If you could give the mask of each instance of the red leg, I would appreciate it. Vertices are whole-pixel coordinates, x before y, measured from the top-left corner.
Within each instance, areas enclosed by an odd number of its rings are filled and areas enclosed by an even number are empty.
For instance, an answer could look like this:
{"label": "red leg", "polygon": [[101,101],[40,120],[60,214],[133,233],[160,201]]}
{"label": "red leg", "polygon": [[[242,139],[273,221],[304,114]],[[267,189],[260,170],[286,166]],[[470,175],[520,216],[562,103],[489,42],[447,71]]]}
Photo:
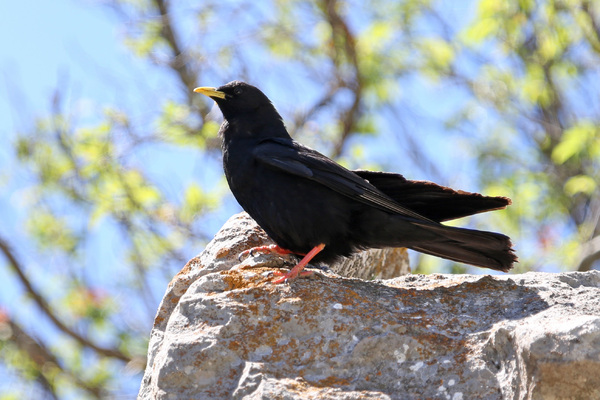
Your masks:
{"label": "red leg", "polygon": [[322,243],[312,249],[310,252],[306,254],[304,258],[286,274],[279,272],[274,273],[281,276],[282,277],[272,282],[277,284],[296,279],[299,275],[302,276],[307,276],[313,273],[309,271],[302,271],[307,264],[326,246]]}
{"label": "red leg", "polygon": [[255,247],[244,251],[237,257],[241,260],[244,256],[245,257],[249,255],[252,256],[255,252],[267,254],[269,253],[273,253],[281,255],[296,254],[304,256],[306,254],[300,253],[296,253],[292,251],[283,248],[276,244],[274,245],[267,245]]}

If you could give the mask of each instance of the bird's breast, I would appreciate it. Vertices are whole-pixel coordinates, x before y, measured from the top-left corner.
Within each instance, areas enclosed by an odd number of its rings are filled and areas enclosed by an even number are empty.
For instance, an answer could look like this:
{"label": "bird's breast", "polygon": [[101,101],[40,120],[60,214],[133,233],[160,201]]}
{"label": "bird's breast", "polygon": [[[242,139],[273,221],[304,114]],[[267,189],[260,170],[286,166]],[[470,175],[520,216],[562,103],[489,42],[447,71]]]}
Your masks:
{"label": "bird's breast", "polygon": [[224,160],[227,178],[230,188],[236,199],[242,207],[267,233],[279,245],[290,250],[305,253],[318,244],[323,243],[330,246],[336,243],[336,247],[327,248],[328,252],[342,246],[336,253],[342,254],[350,251],[350,245],[344,238],[349,234],[352,214],[346,198],[326,187],[305,178],[293,175],[261,164],[244,155],[236,155],[235,151],[229,153]]}

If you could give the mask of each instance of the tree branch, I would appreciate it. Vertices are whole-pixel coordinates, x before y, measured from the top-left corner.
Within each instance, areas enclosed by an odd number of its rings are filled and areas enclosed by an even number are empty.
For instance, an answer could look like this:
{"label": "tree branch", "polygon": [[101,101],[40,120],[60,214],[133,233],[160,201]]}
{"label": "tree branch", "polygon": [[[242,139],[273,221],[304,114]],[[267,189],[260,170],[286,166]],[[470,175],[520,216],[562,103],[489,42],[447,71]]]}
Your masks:
{"label": "tree branch", "polygon": [[[337,9],[337,0],[324,0],[322,5],[326,18],[332,29],[332,41],[334,49],[338,48],[337,44],[340,40],[343,44],[342,49],[353,71],[353,75],[351,80],[347,79],[341,74],[337,77],[343,84],[343,86],[349,89],[353,92],[354,98],[352,104],[342,113],[340,117],[342,124],[342,132],[338,141],[334,145],[332,156],[336,157],[340,155],[344,144],[347,138],[353,131],[360,116],[360,109],[363,87],[363,80],[359,65],[356,48],[356,41],[348,25],[339,13]],[[335,52],[333,59],[335,66],[339,71],[344,63]]]}
{"label": "tree branch", "polygon": [[589,241],[583,244],[581,248],[581,258],[578,265],[577,270],[580,271],[587,271],[591,270],[593,265],[596,261],[600,260],[600,236],[596,236],[596,237]]}
{"label": "tree branch", "polygon": [[5,256],[11,268],[16,274],[28,293],[34,301],[58,328],[81,345],[89,348],[101,355],[106,357],[115,358],[125,362],[132,361],[129,356],[116,349],[103,347],[95,344],[79,334],[65,324],[54,312],[43,297],[39,294],[25,274],[23,266],[17,259],[13,253],[8,243],[5,239],[0,237],[0,250]]}
{"label": "tree branch", "polygon": [[161,36],[167,41],[172,53],[172,59],[169,64],[171,68],[175,70],[184,86],[188,97],[188,104],[192,104],[193,89],[196,85],[197,71],[192,71],[190,67],[190,61],[180,45],[180,41],[176,32],[173,26],[169,12],[167,1],[163,0],[153,0],[156,7],[160,15],[162,27],[161,30]]}
{"label": "tree branch", "polygon": [[54,386],[46,377],[47,372],[51,376],[53,376],[52,368],[60,369],[60,373],[64,373],[71,377],[78,386],[89,393],[95,398],[103,398],[104,391],[99,387],[95,386],[91,386],[69,371],[63,369],[58,360],[45,346],[20,327],[17,323],[13,321],[5,314],[0,313],[0,325],[7,325],[9,330],[12,334],[12,341],[21,351],[25,353],[30,360],[35,363],[39,372],[36,379],[49,394],[54,399],[58,399]]}
{"label": "tree branch", "polygon": [[588,0],[581,2],[581,10],[587,14],[591,24],[591,32],[583,27],[582,31],[588,40],[589,45],[595,52],[600,53],[600,23],[596,17],[596,15],[593,10],[590,9],[591,2]]}

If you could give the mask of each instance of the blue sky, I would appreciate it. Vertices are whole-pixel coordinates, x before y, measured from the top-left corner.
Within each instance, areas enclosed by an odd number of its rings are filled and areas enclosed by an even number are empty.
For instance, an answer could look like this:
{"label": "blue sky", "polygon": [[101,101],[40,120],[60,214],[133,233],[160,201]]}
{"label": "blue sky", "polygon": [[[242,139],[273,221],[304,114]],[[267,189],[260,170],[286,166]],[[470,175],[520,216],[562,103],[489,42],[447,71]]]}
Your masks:
{"label": "blue sky", "polygon": [[[84,86],[80,89],[90,93],[90,97],[109,100],[102,90],[102,82],[90,79],[90,74],[81,63],[81,59],[77,53],[84,54],[92,61],[103,64],[119,63],[119,59],[127,56],[121,46],[116,27],[100,7],[92,7],[84,1],[80,3],[62,0],[48,1],[27,1],[5,3],[4,12],[0,14],[0,70],[2,78],[3,94],[0,98],[0,118],[3,132],[22,127],[23,111],[38,111],[47,108],[49,99],[55,87],[68,75],[70,80]],[[25,105],[16,116],[13,106]],[[14,103],[15,98],[7,98],[7,92],[18,97]],[[33,114],[25,117],[33,118]]]}
{"label": "blue sky", "polygon": [[[9,144],[14,138],[14,132],[31,128],[34,117],[47,115],[54,88],[64,85],[68,87],[69,96],[68,103],[90,110],[103,104],[119,104],[123,99],[119,97],[118,87],[106,87],[107,75],[122,89],[126,87],[129,75],[138,72],[114,67],[120,64],[132,64],[131,57],[123,46],[118,25],[107,10],[97,4],[64,0],[44,1],[26,1],[3,2],[3,10],[0,14],[0,137],[4,145],[0,147],[0,181],[5,189],[0,195],[0,217],[3,221],[0,233],[16,243],[24,239],[24,230],[20,223],[23,219],[22,209],[19,205],[23,184],[8,169],[12,159],[12,149]],[[35,321],[27,321],[36,316],[18,315],[20,323],[34,324],[33,332],[51,341],[57,332],[42,319],[35,328]],[[0,296],[0,306],[23,301],[20,285],[5,285]],[[0,390],[19,387],[22,383],[0,368]],[[129,387],[122,388],[131,399],[139,384],[139,377],[132,377]],[[20,255],[30,270],[43,270],[41,266],[35,267],[36,261],[21,251]],[[0,282],[14,282],[14,277],[4,268],[0,268]],[[23,392],[31,398],[39,398],[39,393],[28,385]],[[52,280],[41,286],[46,291],[51,290]],[[33,276],[34,281],[38,281],[44,277]],[[18,245],[16,251],[24,249]]]}

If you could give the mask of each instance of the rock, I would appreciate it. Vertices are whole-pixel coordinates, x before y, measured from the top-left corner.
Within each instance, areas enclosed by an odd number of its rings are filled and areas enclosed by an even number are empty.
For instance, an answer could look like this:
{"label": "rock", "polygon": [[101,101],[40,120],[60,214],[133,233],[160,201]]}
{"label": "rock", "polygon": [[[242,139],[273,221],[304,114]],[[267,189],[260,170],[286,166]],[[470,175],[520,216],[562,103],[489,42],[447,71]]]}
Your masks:
{"label": "rock", "polygon": [[157,314],[150,342],[148,363],[139,394],[140,399],[368,399],[600,399],[600,271],[553,274],[535,273],[496,276],[462,275],[409,275],[388,280],[366,281],[325,272],[284,285],[270,284],[272,269],[294,261],[270,255],[254,256],[239,262],[237,256],[242,250],[268,242],[265,233],[244,214],[233,216],[200,256],[191,260],[170,284]]}
{"label": "rock", "polygon": [[404,248],[386,248],[382,249],[371,249],[360,252],[350,257],[341,260],[330,266],[331,271],[343,276],[368,280],[379,279],[388,279],[408,274],[411,272],[409,265],[408,251]]}

